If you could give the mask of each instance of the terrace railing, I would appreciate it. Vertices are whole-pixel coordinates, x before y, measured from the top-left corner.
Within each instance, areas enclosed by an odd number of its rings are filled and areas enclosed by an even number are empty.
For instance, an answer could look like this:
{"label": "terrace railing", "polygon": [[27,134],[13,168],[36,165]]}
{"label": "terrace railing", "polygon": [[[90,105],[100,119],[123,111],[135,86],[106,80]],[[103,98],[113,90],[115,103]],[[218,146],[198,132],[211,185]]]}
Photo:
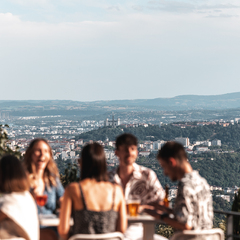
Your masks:
{"label": "terrace railing", "polygon": [[233,216],[240,216],[240,212],[228,211],[224,211],[214,210],[214,213],[226,215],[227,219],[226,226],[226,240],[240,239],[240,235],[234,235],[233,228]]}

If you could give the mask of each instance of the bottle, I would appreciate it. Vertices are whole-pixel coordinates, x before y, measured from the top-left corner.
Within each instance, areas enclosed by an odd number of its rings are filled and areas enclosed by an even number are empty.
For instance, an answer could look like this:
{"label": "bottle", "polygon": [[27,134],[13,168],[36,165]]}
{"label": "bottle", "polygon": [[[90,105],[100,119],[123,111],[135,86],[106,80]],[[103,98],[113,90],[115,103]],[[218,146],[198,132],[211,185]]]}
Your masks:
{"label": "bottle", "polygon": [[167,185],[165,185],[165,197],[163,201],[164,201],[164,205],[165,207],[169,207],[169,186]]}

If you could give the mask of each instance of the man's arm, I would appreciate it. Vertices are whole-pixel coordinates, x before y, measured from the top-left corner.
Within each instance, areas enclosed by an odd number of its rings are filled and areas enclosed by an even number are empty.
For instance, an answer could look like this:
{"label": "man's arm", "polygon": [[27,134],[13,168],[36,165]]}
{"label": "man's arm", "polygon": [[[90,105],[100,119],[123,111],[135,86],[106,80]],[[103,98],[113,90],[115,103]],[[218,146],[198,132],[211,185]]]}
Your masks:
{"label": "man's arm", "polygon": [[[180,230],[192,230],[192,226],[191,228],[187,223],[180,223],[177,219],[173,218],[165,217],[162,219],[164,222],[165,223],[171,226],[175,229]],[[159,218],[161,219],[161,217]]]}
{"label": "man's arm", "polygon": [[144,206],[146,210],[147,209],[153,209],[164,212],[169,214],[173,213],[173,210],[171,208],[167,207],[164,206],[162,201],[158,201],[160,202],[152,202],[147,205]]}
{"label": "man's arm", "polygon": [[161,220],[165,223],[171,226],[175,229],[180,230],[190,230],[193,228],[191,227],[186,223],[182,223],[180,222],[175,218],[170,218],[167,213],[167,216],[165,212],[165,214],[160,214],[156,211],[151,209],[145,209],[144,211],[150,215],[151,215],[157,219]]}

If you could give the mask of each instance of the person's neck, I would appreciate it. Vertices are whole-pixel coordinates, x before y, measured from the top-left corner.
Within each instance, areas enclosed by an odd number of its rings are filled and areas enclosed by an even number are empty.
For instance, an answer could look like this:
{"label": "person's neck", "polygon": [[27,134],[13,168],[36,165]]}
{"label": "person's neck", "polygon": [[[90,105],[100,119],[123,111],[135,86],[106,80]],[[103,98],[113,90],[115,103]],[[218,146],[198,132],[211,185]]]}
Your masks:
{"label": "person's neck", "polygon": [[124,190],[125,188],[127,183],[130,179],[134,170],[133,164],[130,165],[120,164],[118,170],[118,174],[121,180],[123,187]]}
{"label": "person's neck", "polygon": [[189,173],[193,171],[193,170],[191,166],[188,162],[185,162],[180,168],[179,173],[178,180],[181,180],[186,173]]}
{"label": "person's neck", "polygon": [[36,172],[36,177],[39,179],[43,179],[44,175],[44,170],[42,169],[37,169]]}

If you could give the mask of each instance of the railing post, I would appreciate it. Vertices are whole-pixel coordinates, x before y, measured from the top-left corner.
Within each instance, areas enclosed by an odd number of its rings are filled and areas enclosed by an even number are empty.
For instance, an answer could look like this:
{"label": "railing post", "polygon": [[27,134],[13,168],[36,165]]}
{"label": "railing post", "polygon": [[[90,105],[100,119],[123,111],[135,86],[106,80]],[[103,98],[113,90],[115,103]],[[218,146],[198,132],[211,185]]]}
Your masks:
{"label": "railing post", "polygon": [[231,215],[227,214],[227,240],[233,240],[233,215]]}

